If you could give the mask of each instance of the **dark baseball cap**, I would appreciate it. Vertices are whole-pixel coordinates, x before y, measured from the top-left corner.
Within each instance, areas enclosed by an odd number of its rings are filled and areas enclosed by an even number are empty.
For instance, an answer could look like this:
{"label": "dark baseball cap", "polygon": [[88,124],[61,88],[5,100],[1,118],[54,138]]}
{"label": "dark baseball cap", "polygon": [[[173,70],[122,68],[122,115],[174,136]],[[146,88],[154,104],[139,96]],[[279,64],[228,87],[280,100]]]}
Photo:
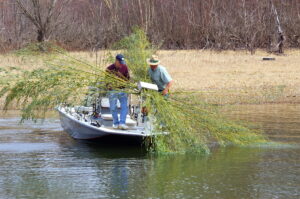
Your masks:
{"label": "dark baseball cap", "polygon": [[118,54],[116,57],[116,61],[117,60],[122,64],[126,64],[124,56],[122,54]]}

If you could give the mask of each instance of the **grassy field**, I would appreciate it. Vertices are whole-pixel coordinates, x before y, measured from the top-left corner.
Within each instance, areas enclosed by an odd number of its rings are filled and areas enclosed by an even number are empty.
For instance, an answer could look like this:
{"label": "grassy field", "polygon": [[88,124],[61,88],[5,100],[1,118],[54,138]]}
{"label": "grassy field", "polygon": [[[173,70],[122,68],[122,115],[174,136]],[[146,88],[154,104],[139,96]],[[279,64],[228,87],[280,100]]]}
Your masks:
{"label": "grassy field", "polygon": [[[244,51],[224,51],[220,52],[204,50],[200,51],[194,50],[180,50],[178,51],[159,51],[158,54],[161,60],[161,64],[166,67],[175,81],[173,91],[180,90],[187,90],[198,93],[200,97],[209,102],[219,104],[250,103],[275,103],[288,102],[296,103],[300,102],[300,50],[288,50],[284,56],[277,56],[261,50],[252,55],[248,52]],[[96,64],[96,53],[74,53],[74,55],[82,57],[91,61]],[[101,52],[97,54],[97,63],[102,65],[105,56],[105,52]],[[274,57],[276,61],[262,61],[262,57]]]}
{"label": "grassy field", "polygon": [[[241,51],[228,51],[218,52],[205,50],[201,51],[193,50],[180,50],[178,51],[159,51],[158,54],[161,59],[162,63],[168,70],[175,81],[172,91],[188,90],[187,94],[196,93],[203,99],[211,103],[220,104],[249,103],[272,103],[289,102],[296,103],[300,102],[300,50],[287,50],[283,56],[270,55],[263,51],[257,51],[253,56],[249,52]],[[18,75],[21,71],[44,67],[42,57],[27,56],[27,57],[10,54],[0,55],[0,83],[4,83]],[[85,52],[71,52],[72,56],[90,61],[92,64],[96,64],[100,67],[106,67],[107,51],[101,51],[97,53]],[[275,57],[276,61],[262,61],[262,57]]]}
{"label": "grassy field", "polygon": [[[276,102],[293,102],[300,101],[300,50],[288,50],[285,56],[279,56],[269,55],[265,52],[261,51],[257,51],[254,55],[246,52],[226,51],[220,53],[209,51],[163,51],[159,52],[162,62],[168,69],[176,81],[175,89],[184,89],[206,91],[202,95],[210,102],[223,104],[226,103],[253,103]],[[276,57],[276,61],[262,61],[262,57]]]}

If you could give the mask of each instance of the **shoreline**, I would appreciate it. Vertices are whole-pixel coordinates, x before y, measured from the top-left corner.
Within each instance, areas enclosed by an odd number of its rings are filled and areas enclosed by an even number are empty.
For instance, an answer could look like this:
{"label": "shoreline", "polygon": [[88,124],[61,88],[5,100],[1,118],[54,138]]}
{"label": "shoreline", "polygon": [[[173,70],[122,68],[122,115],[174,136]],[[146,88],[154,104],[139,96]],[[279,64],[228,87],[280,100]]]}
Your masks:
{"label": "shoreline", "polygon": [[[210,105],[215,106],[221,107],[232,106],[243,106],[260,105],[296,105],[300,104],[300,96],[299,99],[298,99],[294,101],[282,101],[266,102],[248,103],[241,103],[223,104],[219,104],[209,103]],[[6,111],[10,112],[11,111],[21,111],[21,108],[14,108],[16,109],[11,108],[6,110],[1,107],[0,110],[0,115],[6,112]],[[54,110],[54,109],[50,109],[49,112],[55,111]]]}

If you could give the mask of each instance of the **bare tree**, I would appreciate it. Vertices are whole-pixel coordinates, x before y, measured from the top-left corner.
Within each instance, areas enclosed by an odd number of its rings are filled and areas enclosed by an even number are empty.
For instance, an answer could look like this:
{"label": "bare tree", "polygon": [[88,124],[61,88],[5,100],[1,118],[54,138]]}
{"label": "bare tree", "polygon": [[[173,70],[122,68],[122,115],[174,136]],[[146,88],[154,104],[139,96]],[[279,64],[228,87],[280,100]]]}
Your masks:
{"label": "bare tree", "polygon": [[43,42],[50,34],[52,30],[52,28],[56,26],[59,21],[58,20],[58,19],[66,5],[68,5],[70,1],[70,0],[59,1],[61,2],[59,4],[57,0],[43,0],[42,3],[38,0],[29,0],[27,1],[15,0],[22,12],[24,16],[30,20],[34,25],[36,27],[37,35],[37,41],[39,42]]}
{"label": "bare tree", "polygon": [[283,47],[300,48],[300,1],[272,0],[156,0],[0,0],[0,43],[1,49],[11,49],[20,48],[25,44],[34,40],[42,41],[47,40],[55,41],[68,49],[76,50],[98,49],[110,48],[112,44],[131,33],[132,27],[137,26],[143,28],[153,43],[167,49],[211,48],[220,50],[229,49],[246,49],[254,53],[256,48],[265,48],[278,53],[283,52]]}
{"label": "bare tree", "polygon": [[280,54],[283,54],[283,44],[285,39],[283,31],[281,25],[279,18],[279,17],[276,7],[274,5],[273,1],[271,0],[270,1],[272,8],[272,12],[273,12],[275,16],[275,20],[277,29],[277,34],[278,34],[277,38],[277,42],[278,42],[276,46],[276,50],[275,51]]}

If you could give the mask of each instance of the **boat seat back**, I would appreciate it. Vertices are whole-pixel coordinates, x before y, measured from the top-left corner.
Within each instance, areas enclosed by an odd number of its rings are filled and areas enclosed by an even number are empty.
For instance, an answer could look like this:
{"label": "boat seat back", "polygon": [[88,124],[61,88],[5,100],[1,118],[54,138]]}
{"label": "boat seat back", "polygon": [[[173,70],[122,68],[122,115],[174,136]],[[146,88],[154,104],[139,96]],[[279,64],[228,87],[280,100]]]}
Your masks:
{"label": "boat seat back", "polygon": [[[104,108],[110,108],[109,98],[102,98],[101,101],[101,107]],[[118,99],[117,102],[117,107],[120,108],[120,103]]]}

